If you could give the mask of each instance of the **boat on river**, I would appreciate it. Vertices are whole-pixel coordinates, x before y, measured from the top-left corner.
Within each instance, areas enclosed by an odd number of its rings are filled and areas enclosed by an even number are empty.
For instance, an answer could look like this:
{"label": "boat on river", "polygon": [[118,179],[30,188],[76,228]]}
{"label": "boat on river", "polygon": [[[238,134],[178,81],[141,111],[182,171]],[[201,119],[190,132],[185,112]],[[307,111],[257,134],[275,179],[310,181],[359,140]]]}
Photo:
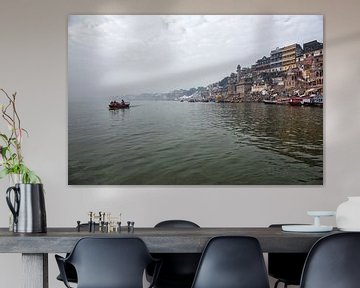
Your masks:
{"label": "boat on river", "polygon": [[311,94],[313,95],[306,96],[302,98],[303,100],[302,102],[304,106],[310,106],[323,107],[323,96],[320,94]]}
{"label": "boat on river", "polygon": [[278,103],[274,100],[263,100],[263,103],[266,104],[273,104],[274,105]]}
{"label": "boat on river", "polygon": [[109,105],[109,110],[113,110],[126,109],[130,107],[130,103],[127,103],[123,101],[120,102],[116,101],[111,101]]}
{"label": "boat on river", "polygon": [[317,95],[315,95],[312,100],[313,106],[322,107],[323,107],[323,95],[319,94]]}
{"label": "boat on river", "polygon": [[282,97],[284,98],[279,98],[276,100],[276,104],[279,105],[288,105],[289,103],[289,98],[287,97]]}
{"label": "boat on river", "polygon": [[290,97],[289,104],[292,106],[301,106],[303,103],[303,99],[300,97],[292,97],[291,99]]}

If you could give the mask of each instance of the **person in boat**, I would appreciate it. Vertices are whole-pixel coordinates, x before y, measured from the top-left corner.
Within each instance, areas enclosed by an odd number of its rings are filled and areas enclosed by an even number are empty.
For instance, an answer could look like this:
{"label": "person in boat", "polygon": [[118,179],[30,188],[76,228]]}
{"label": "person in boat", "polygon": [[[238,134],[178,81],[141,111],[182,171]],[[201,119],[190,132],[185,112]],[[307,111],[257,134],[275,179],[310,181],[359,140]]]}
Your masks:
{"label": "person in boat", "polygon": [[121,101],[121,105],[125,105],[125,103],[123,99]]}

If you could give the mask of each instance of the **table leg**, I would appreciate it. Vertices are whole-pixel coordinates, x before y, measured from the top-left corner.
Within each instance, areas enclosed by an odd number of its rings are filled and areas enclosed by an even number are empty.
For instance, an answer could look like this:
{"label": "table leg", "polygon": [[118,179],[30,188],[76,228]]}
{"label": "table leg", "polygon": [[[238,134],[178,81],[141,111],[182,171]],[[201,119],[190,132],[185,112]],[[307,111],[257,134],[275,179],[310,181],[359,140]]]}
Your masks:
{"label": "table leg", "polygon": [[23,288],[48,288],[48,254],[38,254],[22,253],[22,262],[23,284]]}

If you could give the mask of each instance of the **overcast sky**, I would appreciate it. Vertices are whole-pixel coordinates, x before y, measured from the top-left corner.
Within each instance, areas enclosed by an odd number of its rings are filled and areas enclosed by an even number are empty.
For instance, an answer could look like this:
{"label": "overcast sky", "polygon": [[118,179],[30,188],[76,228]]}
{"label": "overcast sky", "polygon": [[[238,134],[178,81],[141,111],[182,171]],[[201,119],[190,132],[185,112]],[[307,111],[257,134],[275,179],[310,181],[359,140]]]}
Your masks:
{"label": "overcast sky", "polygon": [[72,15],[68,19],[68,57],[70,97],[87,97],[116,96],[149,92],[167,92],[176,89],[204,86],[222,79],[235,71],[237,65],[250,66],[258,59],[270,55],[270,51],[276,48],[295,43],[302,44],[309,41],[316,40],[323,42],[323,16],[319,15],[189,15],[182,16],[150,15]]}

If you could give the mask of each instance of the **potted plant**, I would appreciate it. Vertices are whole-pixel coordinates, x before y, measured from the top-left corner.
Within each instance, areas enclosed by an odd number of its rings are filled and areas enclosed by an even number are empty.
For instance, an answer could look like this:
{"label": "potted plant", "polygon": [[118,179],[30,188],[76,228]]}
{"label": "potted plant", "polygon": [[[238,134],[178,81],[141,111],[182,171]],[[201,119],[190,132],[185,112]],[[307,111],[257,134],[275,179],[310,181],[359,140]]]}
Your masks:
{"label": "potted plant", "polygon": [[0,132],[0,164],[1,168],[0,175],[0,179],[9,175],[15,185],[7,189],[6,196],[6,200],[13,216],[13,224],[11,228],[15,232],[46,232],[46,220],[45,203],[42,183],[40,178],[24,164],[24,160],[21,148],[23,136],[29,134],[21,125],[20,117],[16,108],[16,93],[9,95],[4,89],[0,89],[0,91],[5,97],[7,103],[0,105],[1,115],[8,128],[7,133]]}

